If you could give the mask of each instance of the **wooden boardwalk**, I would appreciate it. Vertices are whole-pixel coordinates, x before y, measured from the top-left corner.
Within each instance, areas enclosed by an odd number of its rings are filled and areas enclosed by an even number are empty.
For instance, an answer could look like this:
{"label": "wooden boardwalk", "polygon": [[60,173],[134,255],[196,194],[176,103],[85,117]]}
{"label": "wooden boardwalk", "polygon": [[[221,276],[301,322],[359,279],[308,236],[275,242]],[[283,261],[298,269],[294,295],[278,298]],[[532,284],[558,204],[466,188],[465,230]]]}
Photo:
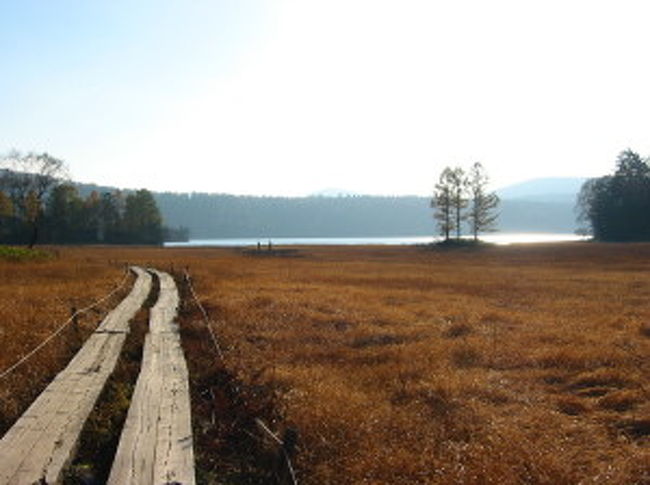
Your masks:
{"label": "wooden boardwalk", "polygon": [[179,300],[175,283],[169,274],[151,270],[158,276],[160,283],[159,299],[151,310],[149,332],[145,338],[142,365],[109,479],[108,484],[119,485],[131,484],[139,485],[176,483],[186,485],[195,484],[188,376],[188,372],[180,341],[177,325],[174,321]]}
{"label": "wooden boardwalk", "polygon": [[140,268],[132,268],[138,277],[131,292],[104,320],[64,370],[60,372],[23,415],[0,441],[0,484],[59,483],[63,471],[73,457],[81,430],[109,376],[113,372],[128,331],[130,321],[143,304],[151,290],[151,276]]}

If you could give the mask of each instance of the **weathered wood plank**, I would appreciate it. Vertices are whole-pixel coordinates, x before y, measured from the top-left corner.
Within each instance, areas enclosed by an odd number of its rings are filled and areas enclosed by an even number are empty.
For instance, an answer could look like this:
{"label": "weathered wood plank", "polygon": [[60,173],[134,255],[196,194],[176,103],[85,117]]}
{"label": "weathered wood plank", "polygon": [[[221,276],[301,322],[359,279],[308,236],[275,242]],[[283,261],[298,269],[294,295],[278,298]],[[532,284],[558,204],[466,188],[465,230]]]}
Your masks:
{"label": "weathered wood plank", "polygon": [[128,323],[143,304],[151,289],[151,276],[139,268],[132,268],[138,277],[131,292],[115,309],[111,311],[64,370],[60,372],[15,424],[0,441],[0,484],[32,484],[42,479],[49,484],[59,482],[64,468],[72,458],[83,426],[106,382],[115,367],[128,330]]}
{"label": "weathered wood plank", "polygon": [[190,485],[195,483],[188,376],[186,363],[181,346],[177,325],[174,321],[179,300],[178,293],[174,281],[168,274],[156,271],[160,281],[160,290],[158,302],[151,310],[149,332],[145,338],[142,365],[109,479],[108,483],[116,485],[133,484],[141,485],[175,483]]}

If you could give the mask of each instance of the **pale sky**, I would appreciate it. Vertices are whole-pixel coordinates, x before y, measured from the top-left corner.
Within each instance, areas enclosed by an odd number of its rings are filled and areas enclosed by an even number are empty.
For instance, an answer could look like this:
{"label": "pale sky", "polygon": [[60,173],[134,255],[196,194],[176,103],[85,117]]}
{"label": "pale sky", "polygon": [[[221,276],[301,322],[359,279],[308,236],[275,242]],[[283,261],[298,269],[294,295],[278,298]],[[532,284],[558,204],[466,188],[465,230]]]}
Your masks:
{"label": "pale sky", "polygon": [[429,195],[442,167],[482,161],[496,187],[536,177],[604,175],[612,170],[617,153],[628,147],[650,156],[650,65],[648,61],[650,1],[405,0],[0,0],[0,150],[45,151],[66,161],[75,180],[123,187],[246,194],[301,195],[332,187],[363,193]]}

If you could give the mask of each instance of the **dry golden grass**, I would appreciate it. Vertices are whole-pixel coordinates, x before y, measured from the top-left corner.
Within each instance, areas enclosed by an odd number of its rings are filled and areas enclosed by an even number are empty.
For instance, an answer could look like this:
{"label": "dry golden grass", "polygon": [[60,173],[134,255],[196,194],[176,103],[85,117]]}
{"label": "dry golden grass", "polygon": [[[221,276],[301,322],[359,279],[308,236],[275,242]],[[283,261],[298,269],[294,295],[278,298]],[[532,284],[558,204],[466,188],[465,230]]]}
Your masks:
{"label": "dry golden grass", "polygon": [[[72,307],[80,309],[111,292],[124,278],[124,268],[96,249],[90,257],[88,250],[66,248],[53,250],[55,257],[44,260],[18,262],[0,261],[0,373],[8,368],[40,343],[70,317]],[[117,295],[90,312],[78,316],[78,330],[71,325],[24,364],[0,381],[0,433],[4,432],[26,408],[56,373],[62,369],[89,333],[123,294]]]}
{"label": "dry golden grass", "polygon": [[[243,384],[274,389],[279,427],[293,424],[301,437],[296,463],[302,483],[647,483],[650,479],[650,420],[648,356],[650,352],[650,244],[600,245],[587,243],[489,248],[478,251],[432,251],[416,248],[302,248],[292,257],[255,257],[224,249],[147,249],[131,248],[63,250],[59,261],[0,267],[1,271],[15,278],[13,285],[2,279],[2,305],[3,318],[15,321],[0,337],[15,353],[39,339],[29,335],[41,330],[44,307],[58,308],[51,292],[64,301],[72,295],[100,296],[120,277],[120,269],[107,261],[131,261],[167,269],[189,265],[196,289],[217,325],[229,368]],[[53,321],[64,319],[69,308],[64,303]],[[40,284],[29,268],[41,266]],[[68,287],[62,276],[74,266]]]}
{"label": "dry golden grass", "polygon": [[217,251],[192,268],[198,290],[210,309],[226,347],[227,363],[246,383],[271,385],[278,393],[282,416],[299,430],[301,443],[297,461],[303,483],[641,483],[650,480],[648,373],[650,306],[650,245],[567,244],[485,249],[481,251],[429,251],[413,248],[303,248],[296,258],[241,257],[233,252]]}

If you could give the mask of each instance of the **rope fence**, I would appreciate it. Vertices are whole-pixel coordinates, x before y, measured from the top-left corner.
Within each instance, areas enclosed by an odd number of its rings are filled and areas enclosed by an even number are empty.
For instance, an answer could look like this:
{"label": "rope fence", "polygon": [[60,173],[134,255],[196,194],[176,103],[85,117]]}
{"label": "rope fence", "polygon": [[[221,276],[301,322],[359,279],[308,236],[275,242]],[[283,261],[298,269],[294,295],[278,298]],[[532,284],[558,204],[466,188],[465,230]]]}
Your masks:
{"label": "rope fence", "polygon": [[[297,479],[290,457],[295,448],[297,437],[297,433],[293,430],[289,429],[285,434],[284,439],[280,439],[276,434],[271,431],[261,419],[257,418],[255,420],[258,427],[271,437],[271,438],[279,447],[281,453],[276,461],[276,469],[280,468],[284,465],[289,474],[288,478],[292,485],[297,485],[298,483]],[[277,469],[275,474],[278,474]]]}
{"label": "rope fence", "polygon": [[201,303],[194,289],[191,281],[191,277],[186,269],[184,271],[184,278],[187,285],[193,298],[194,302],[201,312],[204,318],[205,323],[207,327],[213,344],[221,361],[224,361],[224,356],[213,329],[212,326],[213,323],[204,307]]}
{"label": "rope fence", "polygon": [[[298,485],[298,481],[296,475],[290,456],[295,448],[297,437],[295,430],[288,430],[283,441],[276,434],[271,431],[261,419],[256,418],[255,421],[258,427],[263,431],[279,446],[280,453],[275,467],[280,467],[284,465],[288,473],[288,480],[291,485]],[[184,279],[187,286],[197,307],[203,315],[205,325],[208,329],[212,342],[221,361],[224,362],[224,357],[222,351],[212,327],[213,322],[206,310],[200,301],[193,287],[191,277],[188,271],[184,269]]]}
{"label": "rope fence", "polygon": [[89,311],[110,298],[124,287],[129,278],[128,268],[124,277],[120,284],[112,291],[100,299],[85,307],[73,312],[71,316],[54,331],[34,348],[9,367],[0,373],[0,379],[1,381],[29,360],[65,329],[71,322],[75,321],[78,316]]}

